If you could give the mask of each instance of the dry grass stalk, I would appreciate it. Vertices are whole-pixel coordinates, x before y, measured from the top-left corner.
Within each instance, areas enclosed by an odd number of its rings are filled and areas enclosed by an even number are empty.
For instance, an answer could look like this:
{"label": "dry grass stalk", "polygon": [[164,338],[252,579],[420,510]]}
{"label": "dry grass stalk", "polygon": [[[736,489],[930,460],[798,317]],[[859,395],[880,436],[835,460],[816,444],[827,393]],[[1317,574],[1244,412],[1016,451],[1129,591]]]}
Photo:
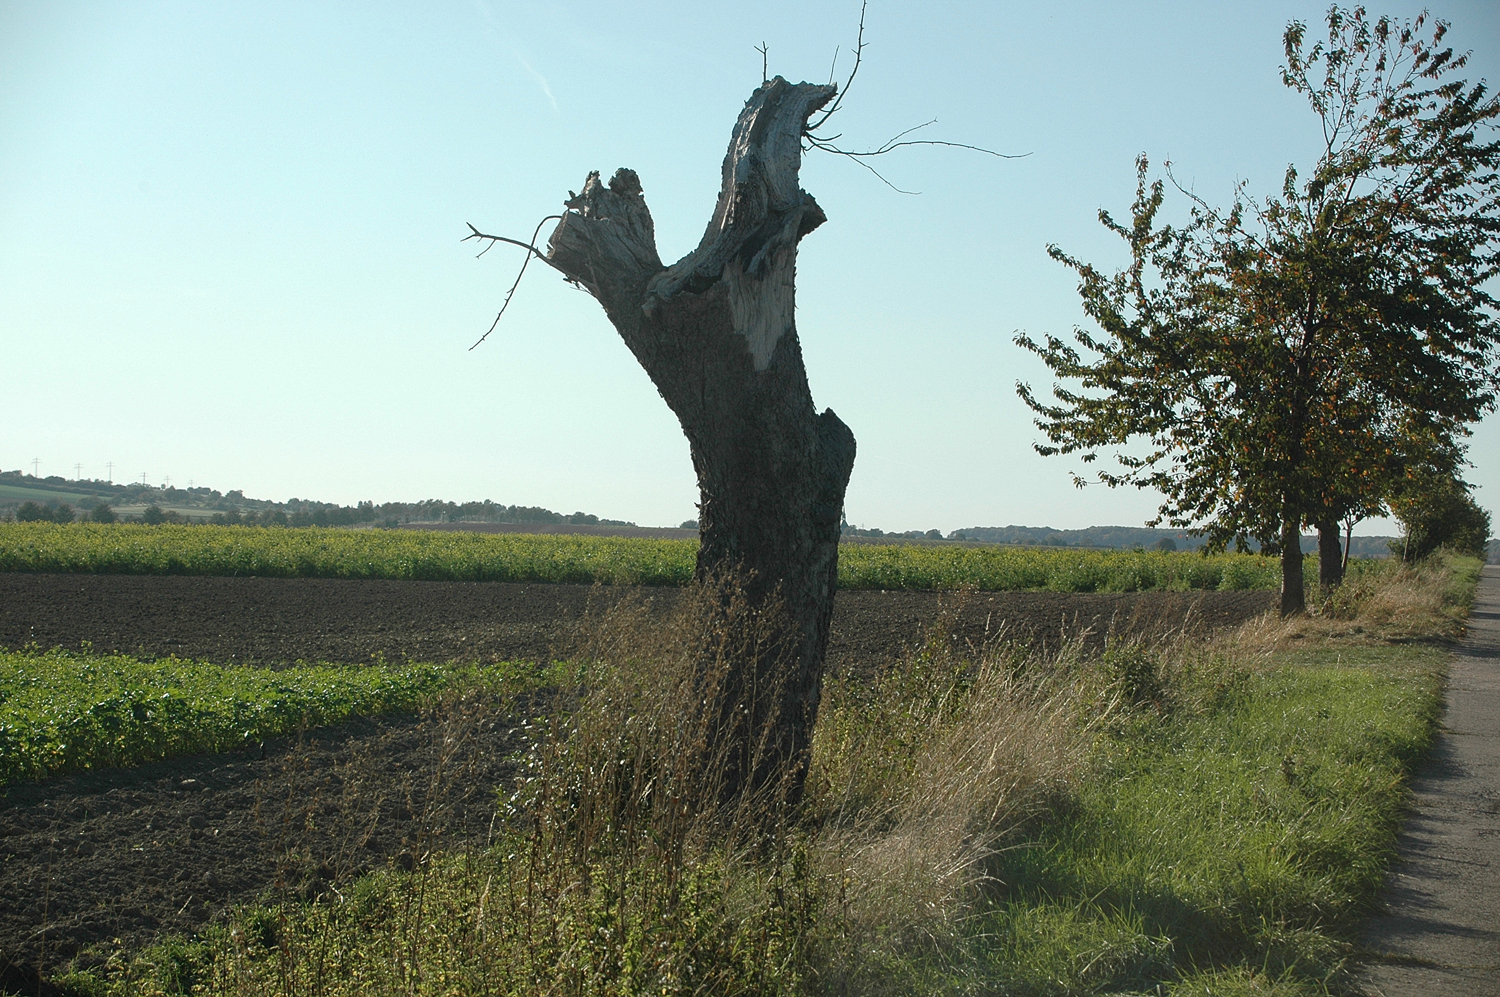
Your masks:
{"label": "dry grass stalk", "polygon": [[1314,609],[1310,614],[1282,619],[1269,614],[1243,625],[1231,638],[1235,651],[1251,658],[1327,640],[1374,644],[1432,638],[1435,633],[1451,640],[1461,633],[1468,606],[1455,598],[1456,568],[1450,558],[1434,557],[1411,565],[1392,559],[1362,563],[1347,576],[1343,584],[1317,601],[1309,600]]}
{"label": "dry grass stalk", "polygon": [[881,992],[882,968],[920,952],[943,961],[956,957],[964,918],[985,889],[995,885],[989,876],[990,861],[1030,821],[1043,815],[1064,796],[1080,771],[1093,727],[1118,706],[1118,698],[1100,684],[1083,659],[1083,639],[1072,640],[1055,659],[1025,653],[998,631],[981,647],[956,647],[939,618],[922,646],[869,687],[834,685],[820,725],[814,772],[820,795],[809,817],[819,824],[813,853],[843,938],[828,951],[827,982],[835,992]]}

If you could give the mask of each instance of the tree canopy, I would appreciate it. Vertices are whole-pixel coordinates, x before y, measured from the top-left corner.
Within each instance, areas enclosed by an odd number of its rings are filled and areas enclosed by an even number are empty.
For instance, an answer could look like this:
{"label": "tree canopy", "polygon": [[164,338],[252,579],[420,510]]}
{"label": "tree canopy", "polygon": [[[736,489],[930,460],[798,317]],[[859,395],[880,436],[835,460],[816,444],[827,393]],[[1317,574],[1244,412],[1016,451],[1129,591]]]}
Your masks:
{"label": "tree canopy", "polygon": [[1500,329],[1488,283],[1500,270],[1500,145],[1492,136],[1500,105],[1484,86],[1453,78],[1466,59],[1441,45],[1448,25],[1420,18],[1404,24],[1334,7],[1327,15],[1327,38],[1309,45],[1305,24],[1294,21],[1285,29],[1283,83],[1306,97],[1321,127],[1323,151],[1306,175],[1289,165],[1278,194],[1256,199],[1241,183],[1226,211],[1177,186],[1190,207],[1182,226],[1158,222],[1167,187],[1139,158],[1137,195],[1127,224],[1101,210],[1100,220],[1129,246],[1131,264],[1111,276],[1053,246],[1051,256],[1078,272],[1084,309],[1103,335],[1076,329],[1073,344],[1050,335],[1040,344],[1022,333],[1016,341],[1080,388],[1055,386],[1052,403],[1017,385],[1049,442],[1036,447],[1043,454],[1077,453],[1092,463],[1102,448],[1143,440],[1145,449],[1118,452],[1119,471],[1099,471],[1102,482],[1155,488],[1165,496],[1154,523],[1201,528],[1215,547],[1255,539],[1282,554],[1284,614],[1303,609],[1300,530],[1378,512],[1402,480],[1435,468],[1456,474],[1469,424],[1495,408]]}

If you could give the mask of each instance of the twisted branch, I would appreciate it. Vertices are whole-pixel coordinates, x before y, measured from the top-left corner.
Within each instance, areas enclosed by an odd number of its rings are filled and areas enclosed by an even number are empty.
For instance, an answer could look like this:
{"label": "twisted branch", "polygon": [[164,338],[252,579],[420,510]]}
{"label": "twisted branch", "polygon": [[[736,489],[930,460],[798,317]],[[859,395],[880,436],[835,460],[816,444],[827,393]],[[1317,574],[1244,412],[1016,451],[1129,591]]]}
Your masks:
{"label": "twisted branch", "polygon": [[461,241],[476,239],[489,240],[489,245],[475,257],[482,256],[498,243],[502,242],[528,249],[529,253],[523,262],[515,279],[506,294],[501,308],[491,326],[468,350],[473,351],[493,332],[511,301],[513,296],[533,257],[549,262],[534,244],[541,228],[547,221],[561,219],[561,215],[549,215],[541,220],[536,227],[529,243],[525,243],[506,237],[486,234],[481,232],[470,223],[466,223],[471,230],[471,235],[464,237]]}

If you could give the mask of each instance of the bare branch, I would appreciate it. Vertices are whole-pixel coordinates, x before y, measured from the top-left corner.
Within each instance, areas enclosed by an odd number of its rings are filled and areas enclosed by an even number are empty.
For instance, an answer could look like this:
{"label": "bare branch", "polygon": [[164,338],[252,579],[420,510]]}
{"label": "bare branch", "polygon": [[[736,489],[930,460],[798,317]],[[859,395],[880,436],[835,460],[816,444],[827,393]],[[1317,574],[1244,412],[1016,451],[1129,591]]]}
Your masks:
{"label": "bare branch", "polygon": [[971,144],[940,140],[900,140],[906,135],[936,123],[937,119],[929,121],[902,131],[875,149],[862,151],[846,150],[833,146],[832,142],[840,136],[821,137],[808,134],[803,136],[811,147],[853,158],[873,157],[886,154],[898,148],[919,145],[943,146],[966,149],[1005,159],[1028,158],[1032,153],[1020,154],[1002,154],[997,151]]}
{"label": "bare branch", "polygon": [[[528,249],[538,257],[545,258],[534,245],[535,234],[533,238],[533,245],[506,237],[491,235],[479,232],[471,223],[466,223],[471,230],[471,235],[464,238],[460,241],[468,241],[475,238],[489,240],[491,244],[475,256],[477,258],[485,254],[498,242],[502,242]],[[542,221],[559,218],[562,216],[549,216]]]}
{"label": "bare branch", "polygon": [[501,308],[491,326],[469,349],[470,352],[487,339],[497,326],[520,283],[533,257],[547,261],[546,257],[534,245],[541,228],[549,221],[562,219],[562,215],[549,215],[541,220],[536,227],[529,243],[504,237],[482,233],[470,223],[466,223],[471,230],[471,234],[460,241],[467,241],[478,238],[490,241],[489,245],[477,256],[481,256],[497,243],[502,242],[528,249],[528,253],[523,262],[515,279],[506,294]]}
{"label": "bare branch", "polygon": [[868,0],[863,0],[861,7],[861,12],[858,31],[854,65],[849,76],[834,102],[816,121],[805,126],[804,133],[811,132],[821,127],[839,108],[860,67],[864,47],[863,36],[865,18]]}
{"label": "bare branch", "polygon": [[761,54],[763,63],[762,82],[766,82],[769,79],[768,74],[768,44],[763,40],[762,45],[758,47],[753,47],[753,50]]}
{"label": "bare branch", "polygon": [[976,151],[1004,159],[1014,159],[1025,158],[1032,154],[1003,154],[996,151],[975,145],[941,140],[902,140],[904,136],[935,123],[934,120],[903,130],[874,150],[847,150],[834,145],[833,141],[841,136],[836,135],[825,138],[805,133],[803,137],[809,148],[843,156],[872,172],[875,176],[892,189],[900,193],[913,195],[919,192],[905,190],[896,186],[866,162],[867,158],[884,155],[905,146],[926,145],[952,147]]}
{"label": "bare branch", "polygon": [[872,173],[879,180],[894,191],[902,194],[916,196],[922,192],[906,190],[895,185],[871,165],[854,154],[829,146],[813,143],[813,147],[835,154],[849,157],[853,162]]}

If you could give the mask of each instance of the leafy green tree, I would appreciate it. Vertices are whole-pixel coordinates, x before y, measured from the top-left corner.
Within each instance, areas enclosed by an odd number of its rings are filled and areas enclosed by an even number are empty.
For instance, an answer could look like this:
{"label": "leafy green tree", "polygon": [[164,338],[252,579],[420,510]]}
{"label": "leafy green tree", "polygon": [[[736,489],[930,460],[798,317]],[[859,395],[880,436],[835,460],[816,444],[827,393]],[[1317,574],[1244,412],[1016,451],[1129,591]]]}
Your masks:
{"label": "leafy green tree", "polygon": [[72,523],[76,515],[75,511],[71,505],[67,503],[61,503],[51,510],[51,518],[53,522],[60,524]]}
{"label": "leafy green tree", "polygon": [[15,514],[16,522],[44,522],[52,520],[50,512],[36,502],[28,500],[22,503]]}
{"label": "leafy green tree", "polygon": [[111,506],[103,502],[99,502],[93,509],[90,514],[92,521],[98,523],[113,523],[117,522],[118,518]]}
{"label": "leafy green tree", "polygon": [[1305,24],[1293,21],[1285,31],[1283,82],[1306,97],[1320,123],[1324,148],[1306,179],[1289,166],[1279,195],[1258,201],[1238,187],[1230,210],[1221,212],[1190,192],[1190,218],[1181,228],[1157,223],[1165,188],[1139,159],[1137,195],[1128,224],[1099,216],[1130,248],[1131,265],[1110,276],[1052,246],[1051,255],[1079,273],[1084,312],[1102,329],[1102,337],[1077,329],[1076,344],[1018,336],[1018,344],[1040,355],[1057,377],[1082,383],[1078,391],[1057,385],[1051,405],[1017,385],[1047,438],[1042,454],[1075,453],[1091,463],[1102,448],[1145,443],[1118,453],[1121,471],[1098,473],[1105,483],[1158,489],[1165,498],[1153,523],[1203,527],[1211,548],[1254,541],[1282,557],[1282,614],[1304,610],[1300,528],[1311,523],[1336,552],[1337,523],[1381,508],[1404,468],[1437,452],[1461,454],[1464,426],[1495,408],[1500,330],[1487,282],[1500,273],[1500,144],[1491,139],[1500,104],[1480,85],[1450,78],[1466,61],[1441,45],[1448,26],[1438,21],[1424,40],[1425,17],[1404,25],[1333,7],[1327,15],[1328,41],[1307,45]]}
{"label": "leafy green tree", "polygon": [[159,525],[165,523],[167,519],[166,515],[161,508],[154,504],[144,508],[141,518],[142,523],[149,525]]}
{"label": "leafy green tree", "polygon": [[1468,484],[1451,476],[1425,475],[1415,477],[1391,498],[1391,506],[1403,526],[1403,539],[1392,542],[1392,551],[1406,561],[1420,560],[1443,548],[1470,556],[1485,558],[1492,523],[1490,514],[1474,501]]}

